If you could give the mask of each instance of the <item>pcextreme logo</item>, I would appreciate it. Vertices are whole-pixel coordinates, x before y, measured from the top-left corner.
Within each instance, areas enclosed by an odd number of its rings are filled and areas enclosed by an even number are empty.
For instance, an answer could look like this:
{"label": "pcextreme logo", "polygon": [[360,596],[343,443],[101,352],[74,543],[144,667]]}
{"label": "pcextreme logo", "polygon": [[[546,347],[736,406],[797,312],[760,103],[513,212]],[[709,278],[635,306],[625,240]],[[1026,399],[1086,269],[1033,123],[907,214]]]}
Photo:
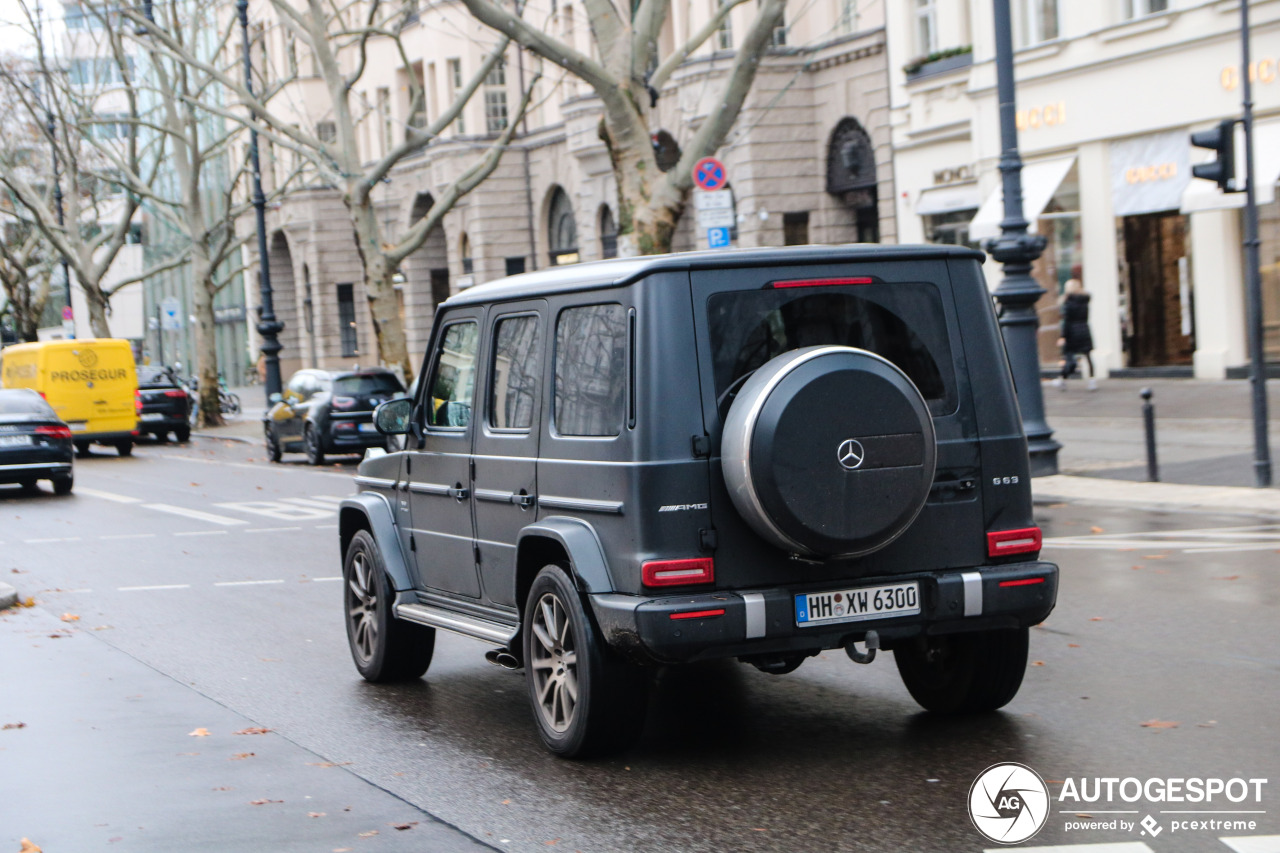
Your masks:
{"label": "pcextreme logo", "polygon": [[984,836],[992,841],[1003,844],[1015,844],[1028,840],[1038,833],[1045,824],[1050,810],[1050,796],[1044,780],[1035,770],[1019,763],[1001,763],[989,767],[976,778],[971,788],[968,801],[969,814],[976,829]]}

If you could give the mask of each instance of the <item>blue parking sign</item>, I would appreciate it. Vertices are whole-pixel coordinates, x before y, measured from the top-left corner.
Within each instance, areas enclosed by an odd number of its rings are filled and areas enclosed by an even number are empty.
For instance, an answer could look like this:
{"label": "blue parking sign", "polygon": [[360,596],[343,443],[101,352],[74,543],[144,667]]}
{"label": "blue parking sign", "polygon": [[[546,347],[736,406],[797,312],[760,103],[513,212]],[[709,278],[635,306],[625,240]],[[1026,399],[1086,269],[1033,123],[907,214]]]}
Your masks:
{"label": "blue parking sign", "polygon": [[706,230],[709,248],[726,248],[730,246],[730,228],[726,227],[713,227]]}

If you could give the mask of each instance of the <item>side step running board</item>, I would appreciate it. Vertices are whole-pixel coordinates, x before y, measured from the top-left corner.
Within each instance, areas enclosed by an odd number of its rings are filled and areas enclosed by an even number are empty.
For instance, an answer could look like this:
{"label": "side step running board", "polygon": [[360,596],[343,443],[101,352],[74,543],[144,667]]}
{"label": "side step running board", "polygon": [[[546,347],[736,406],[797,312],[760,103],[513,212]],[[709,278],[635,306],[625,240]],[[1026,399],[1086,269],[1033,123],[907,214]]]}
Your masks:
{"label": "side step running board", "polygon": [[438,628],[469,637],[506,646],[515,636],[517,632],[516,627],[456,613],[420,604],[397,604],[394,611],[397,618],[431,627]]}

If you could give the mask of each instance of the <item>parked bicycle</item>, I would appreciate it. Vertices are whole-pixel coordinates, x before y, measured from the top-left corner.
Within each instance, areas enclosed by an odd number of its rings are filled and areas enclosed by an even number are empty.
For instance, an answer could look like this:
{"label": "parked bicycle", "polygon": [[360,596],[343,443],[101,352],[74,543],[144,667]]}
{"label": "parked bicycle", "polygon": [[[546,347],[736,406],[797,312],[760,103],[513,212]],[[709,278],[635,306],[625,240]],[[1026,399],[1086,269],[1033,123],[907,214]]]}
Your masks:
{"label": "parked bicycle", "polygon": [[[225,378],[220,373],[218,393],[220,414],[234,417],[240,415],[242,411],[242,405],[239,396],[227,388]],[[199,378],[193,375],[186,379],[185,384],[189,394],[193,401],[190,411],[190,421],[192,426],[196,426],[199,415]]]}

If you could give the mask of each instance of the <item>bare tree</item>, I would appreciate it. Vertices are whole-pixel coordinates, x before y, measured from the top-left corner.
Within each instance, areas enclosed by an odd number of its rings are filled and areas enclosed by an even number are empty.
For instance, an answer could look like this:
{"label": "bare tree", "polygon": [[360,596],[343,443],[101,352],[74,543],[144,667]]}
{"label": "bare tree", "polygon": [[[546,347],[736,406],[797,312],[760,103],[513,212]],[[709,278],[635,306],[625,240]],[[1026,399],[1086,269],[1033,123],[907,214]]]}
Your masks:
{"label": "bare tree", "polygon": [[500,37],[481,66],[434,122],[406,129],[405,139],[378,158],[364,158],[358,144],[360,125],[375,109],[360,90],[373,50],[397,56],[410,86],[412,103],[421,104],[424,94],[401,34],[410,7],[405,3],[385,4],[379,1],[269,0],[265,5],[310,55],[326,98],[323,121],[330,124],[323,136],[315,126],[321,117],[313,117],[309,127],[299,122],[276,100],[251,94],[239,80],[158,33],[158,39],[172,55],[207,72],[233,91],[249,116],[225,109],[221,114],[249,123],[277,148],[295,152],[312,171],[319,184],[336,187],[349,214],[382,362],[401,368],[408,382],[414,375],[393,283],[401,262],[420,247],[450,209],[495,170],[530,104],[538,74],[533,75],[514,115],[500,134],[485,143],[483,153],[436,197],[431,208],[394,239],[378,219],[372,191],[400,162],[423,151],[449,127],[504,56],[510,41]]}
{"label": "bare tree", "polygon": [[663,57],[659,50],[659,36],[670,13],[671,0],[640,0],[623,3],[621,9],[611,0],[583,0],[599,60],[591,57],[532,25],[509,8],[493,0],[461,0],[473,16],[538,55],[586,81],[604,104],[599,136],[608,148],[617,185],[619,209],[619,237],[630,241],[631,251],[644,255],[669,251],[674,230],[684,209],[692,183],[692,166],[719,149],[737,118],[754,81],[759,63],[784,15],[786,0],[759,0],[755,17],[737,50],[711,110],[682,149],[678,163],[667,172],[660,171],[653,142],[657,104],[674,71],[720,29],[730,12],[747,0],[723,0],[708,20],[683,43]]}
{"label": "bare tree", "polygon": [[38,127],[55,153],[60,171],[52,176],[55,196],[60,193],[65,206],[61,212],[41,186],[31,181],[27,172],[0,162],[0,180],[57,253],[66,260],[87,300],[90,327],[95,336],[109,336],[108,317],[111,297],[123,287],[187,262],[185,256],[125,275],[111,275],[111,268],[130,239],[140,198],[132,188],[152,184],[163,162],[163,137],[156,137],[151,145],[141,143],[139,130],[147,124],[135,87],[133,62],[126,51],[119,12],[106,7],[88,6],[85,11],[96,18],[92,56],[74,59],[69,67],[62,67],[48,49],[38,9],[19,0],[35,55],[20,69],[0,68],[0,85],[25,120]]}
{"label": "bare tree", "polygon": [[41,318],[49,297],[55,264],[47,243],[39,230],[20,220],[6,217],[4,234],[0,241],[0,282],[18,339],[22,341],[36,341]]}

